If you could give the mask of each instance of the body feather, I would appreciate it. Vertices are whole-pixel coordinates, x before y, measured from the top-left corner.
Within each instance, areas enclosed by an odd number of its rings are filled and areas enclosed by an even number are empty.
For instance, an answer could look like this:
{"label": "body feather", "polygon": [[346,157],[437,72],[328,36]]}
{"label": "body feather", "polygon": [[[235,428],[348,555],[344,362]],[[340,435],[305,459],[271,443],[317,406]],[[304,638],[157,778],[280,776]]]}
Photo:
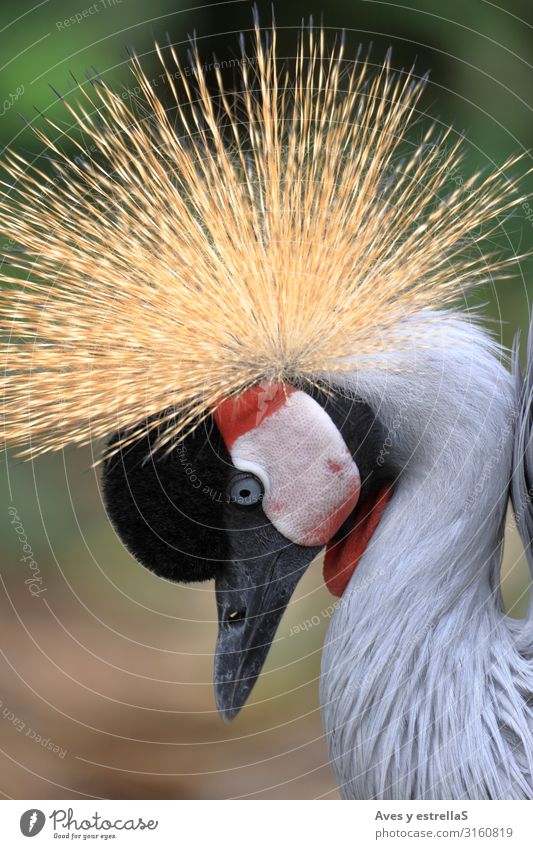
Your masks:
{"label": "body feather", "polygon": [[405,368],[382,374],[372,369],[342,380],[343,391],[352,391],[369,403],[388,429],[393,457],[402,468],[393,497],[343,597],[329,629],[323,657],[321,697],[325,728],[339,785],[346,798],[409,799],[521,799],[533,797],[533,666],[531,662],[532,633],[530,620],[515,621],[504,614],[499,588],[505,513],[508,501],[515,435],[522,428],[516,382],[508,370],[503,352],[473,321],[457,315],[434,325],[433,349],[414,344],[409,352],[397,352],[393,357],[405,360]]}

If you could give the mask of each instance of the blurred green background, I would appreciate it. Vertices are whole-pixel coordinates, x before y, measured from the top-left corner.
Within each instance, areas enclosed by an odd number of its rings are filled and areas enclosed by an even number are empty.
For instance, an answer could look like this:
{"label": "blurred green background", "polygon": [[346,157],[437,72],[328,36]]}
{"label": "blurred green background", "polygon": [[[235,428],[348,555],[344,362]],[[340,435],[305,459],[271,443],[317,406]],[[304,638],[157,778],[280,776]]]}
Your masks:
{"label": "blurred green background", "polygon": [[[321,732],[317,698],[320,652],[333,601],[322,585],[319,563],[307,573],[281,627],[266,668],[248,706],[232,726],[223,726],[214,709],[211,676],[216,629],[214,595],[209,585],[182,588],[164,583],[138,566],[120,544],[105,516],[89,450],[69,451],[28,465],[7,456],[2,467],[0,718],[1,793],[12,798],[112,797],[118,798],[337,797]],[[311,14],[331,31],[347,30],[349,50],[373,41],[373,56],[378,62],[392,44],[394,65],[432,72],[423,105],[428,114],[464,133],[467,152],[464,174],[502,162],[510,154],[531,149],[533,136],[533,9],[529,0],[507,0],[504,9],[483,0],[396,3],[371,0],[329,0],[328,5],[301,1],[275,5],[281,54],[293,55],[296,27]],[[132,45],[157,74],[152,42],[169,34],[185,62],[188,35],[195,31],[202,55],[233,56],[237,51],[236,32],[250,30],[252,15],[250,2],[228,2],[185,9],[175,0],[102,0],[96,3],[48,1],[37,3],[3,1],[0,12],[0,144],[33,156],[42,148],[22,119],[35,120],[37,108],[61,124],[66,114],[49,85],[66,95],[73,87],[72,74],[81,81],[95,69],[115,86],[130,84],[126,49]],[[531,261],[521,263],[510,279],[474,294],[506,344],[528,325]],[[516,616],[524,611],[525,572],[520,544],[511,528],[505,552],[505,595]],[[34,599],[24,583],[27,575],[6,509],[15,504],[47,590]],[[502,243],[508,255],[533,248],[533,201],[506,223]],[[271,22],[271,2],[258,4],[263,23]],[[532,191],[533,181],[524,178],[524,191]]]}

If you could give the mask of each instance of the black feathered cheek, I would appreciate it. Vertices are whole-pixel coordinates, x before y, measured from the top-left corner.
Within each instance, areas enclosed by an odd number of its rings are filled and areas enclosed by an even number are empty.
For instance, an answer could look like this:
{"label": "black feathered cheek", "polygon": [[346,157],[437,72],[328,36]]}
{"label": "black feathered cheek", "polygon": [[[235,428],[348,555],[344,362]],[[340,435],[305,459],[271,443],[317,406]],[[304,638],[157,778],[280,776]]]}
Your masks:
{"label": "black feathered cheek", "polygon": [[[247,500],[254,500],[247,480],[242,499],[229,497],[243,476],[233,465],[220,433],[213,420],[209,417],[167,455],[164,450],[151,453],[156,439],[155,432],[118,451],[104,464],[102,480],[103,492],[107,512],[122,542],[140,563],[161,577],[178,582],[202,581],[214,578],[229,561],[248,559],[265,553],[270,546],[276,551],[285,541],[275,530],[263,512],[260,499],[256,505],[247,506]],[[385,480],[393,480],[397,474],[388,461],[382,464],[377,462],[385,435],[382,425],[365,403],[336,396],[332,398],[318,389],[312,394],[331,417],[343,436],[358,466],[362,482],[361,501]],[[109,441],[112,447],[120,437],[118,433]]]}
{"label": "black feathered cheek", "polygon": [[[224,508],[230,458],[216,427],[210,422],[200,426],[187,438],[166,455],[164,450],[151,454],[156,435],[148,435],[113,455],[104,463],[102,479],[103,496],[108,515],[124,545],[141,564],[161,577],[178,582],[204,581],[214,577],[218,568],[228,559],[228,540],[224,525]],[[116,444],[121,436],[117,432],[110,441],[110,445]]]}

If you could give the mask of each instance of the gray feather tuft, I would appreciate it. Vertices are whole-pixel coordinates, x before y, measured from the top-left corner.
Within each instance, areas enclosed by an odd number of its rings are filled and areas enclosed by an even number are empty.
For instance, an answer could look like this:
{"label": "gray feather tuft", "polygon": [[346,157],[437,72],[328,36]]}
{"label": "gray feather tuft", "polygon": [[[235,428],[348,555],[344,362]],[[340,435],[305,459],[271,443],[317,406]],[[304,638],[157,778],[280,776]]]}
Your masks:
{"label": "gray feather tuft", "polygon": [[[425,343],[410,342],[407,326],[405,347],[391,356],[391,370],[361,369],[343,381],[343,388],[368,402],[389,433],[387,448],[403,470],[378,528],[355,571],[330,624],[323,655],[321,685],[323,719],[335,775],[345,798],[396,799],[533,799],[533,669],[530,622],[510,619],[501,608],[500,575],[504,526],[514,454],[523,460],[516,470],[512,496],[517,504],[532,480],[533,456],[530,437],[532,388],[531,368],[523,384],[509,371],[503,350],[467,316],[433,314]],[[529,500],[520,525],[529,545],[533,535],[533,519]]]}
{"label": "gray feather tuft", "polygon": [[[528,337],[526,359],[526,372],[524,377],[521,370],[519,359],[519,333],[515,338],[512,355],[512,370],[515,382],[515,389],[517,401],[517,418],[513,451],[513,463],[511,485],[511,496],[514,514],[518,529],[523,542],[530,569],[533,573],[533,411],[533,315],[532,315]],[[533,609],[533,599],[530,597],[528,618],[531,622]]]}

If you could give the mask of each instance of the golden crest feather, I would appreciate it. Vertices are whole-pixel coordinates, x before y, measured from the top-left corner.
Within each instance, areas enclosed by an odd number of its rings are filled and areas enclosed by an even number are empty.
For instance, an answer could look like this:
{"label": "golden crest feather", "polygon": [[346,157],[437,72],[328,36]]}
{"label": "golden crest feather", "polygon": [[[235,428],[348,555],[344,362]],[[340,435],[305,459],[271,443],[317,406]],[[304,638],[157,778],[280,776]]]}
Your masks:
{"label": "golden crest feather", "polygon": [[[487,177],[476,175],[449,191],[449,176],[461,158],[461,139],[432,126],[401,160],[425,81],[412,73],[393,73],[389,59],[376,71],[368,59],[346,60],[342,42],[328,51],[323,30],[302,29],[292,72],[277,55],[275,27],[266,34],[256,25],[253,51],[242,50],[236,91],[226,92],[218,68],[216,92],[211,91],[197,51],[188,76],[171,47],[156,47],[174,107],[166,110],[135,56],[130,61],[144,104],[141,111],[100,80],[78,87],[78,101],[64,103],[85,143],[48,120],[48,132],[36,131],[56,161],[56,178],[11,151],[5,156],[0,229],[22,249],[8,258],[28,279],[5,276],[0,302],[4,438],[10,443],[29,443],[28,455],[129,430],[126,442],[167,421],[161,444],[173,444],[226,397],[264,379],[305,383],[318,373],[353,370],[359,356],[378,364],[381,354],[395,344],[395,326],[419,310],[447,305],[468,287],[501,268],[504,263],[483,253],[481,238],[518,199],[506,165]],[[55,133],[79,148],[82,159],[64,155]]]}

